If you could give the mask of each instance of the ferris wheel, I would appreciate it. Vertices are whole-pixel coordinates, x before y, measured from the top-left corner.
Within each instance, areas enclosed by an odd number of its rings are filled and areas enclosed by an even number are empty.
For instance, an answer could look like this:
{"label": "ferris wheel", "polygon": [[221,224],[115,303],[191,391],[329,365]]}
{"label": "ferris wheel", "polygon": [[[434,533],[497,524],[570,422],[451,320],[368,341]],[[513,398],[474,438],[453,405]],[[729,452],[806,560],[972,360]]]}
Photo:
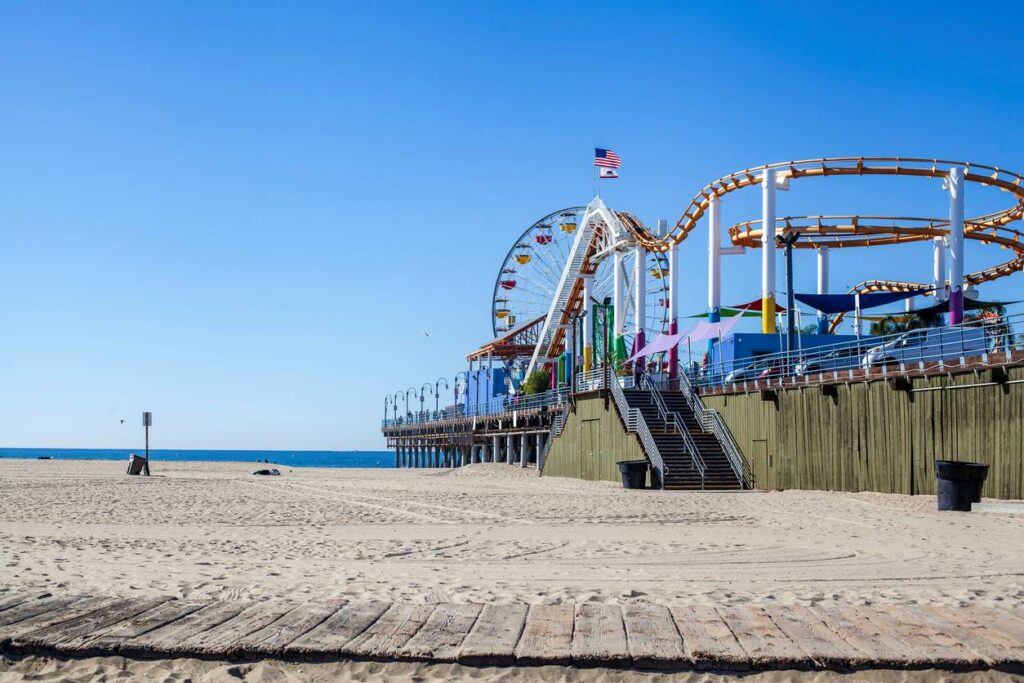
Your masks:
{"label": "ferris wheel", "polygon": [[[497,337],[547,314],[585,211],[587,207],[572,207],[551,213],[533,223],[518,238],[506,254],[494,286],[492,306],[493,333]],[[643,270],[645,274],[646,310],[642,311],[646,339],[652,339],[656,334],[668,331],[669,319],[668,258],[662,253],[646,253]],[[613,294],[614,258],[605,258],[600,263],[594,276],[592,296],[599,301]],[[629,249],[622,259],[626,291],[633,291],[635,250]],[[632,297],[627,297],[626,326],[626,347],[632,348],[634,321],[637,314]]]}

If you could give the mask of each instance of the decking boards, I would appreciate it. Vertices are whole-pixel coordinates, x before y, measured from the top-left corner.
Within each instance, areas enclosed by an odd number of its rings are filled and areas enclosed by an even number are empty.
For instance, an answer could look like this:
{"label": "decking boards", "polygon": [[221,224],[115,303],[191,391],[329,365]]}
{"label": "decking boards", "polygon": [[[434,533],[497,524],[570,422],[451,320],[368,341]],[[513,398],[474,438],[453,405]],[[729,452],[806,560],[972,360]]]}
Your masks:
{"label": "decking boards", "polygon": [[1024,612],[994,608],[922,606],[666,606],[643,602],[619,606],[588,603],[558,605],[353,602],[340,599],[308,604],[277,602],[240,603],[159,598],[110,598],[87,596],[55,596],[39,591],[0,597],[0,650],[17,655],[173,657],[181,656],[236,660],[266,657],[288,660],[330,660],[353,659],[455,662],[476,665],[531,665],[552,664],[674,670],[803,669],[927,668],[1024,672]]}

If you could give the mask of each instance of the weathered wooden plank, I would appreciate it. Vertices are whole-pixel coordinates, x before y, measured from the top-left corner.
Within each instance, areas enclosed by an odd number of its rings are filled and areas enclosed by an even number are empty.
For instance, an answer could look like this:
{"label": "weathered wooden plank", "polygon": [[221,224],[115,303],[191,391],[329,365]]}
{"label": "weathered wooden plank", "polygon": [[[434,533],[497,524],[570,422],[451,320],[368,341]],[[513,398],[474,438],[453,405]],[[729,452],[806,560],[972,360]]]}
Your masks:
{"label": "weathered wooden plank", "polygon": [[23,604],[29,603],[49,597],[53,595],[48,591],[34,591],[32,592],[17,592],[10,594],[5,594],[0,600],[0,612],[4,611]]}
{"label": "weathered wooden plank", "polygon": [[678,665],[686,661],[682,638],[667,607],[651,603],[639,603],[622,606],[622,612],[627,640],[628,650],[635,666],[646,668],[661,668]]}
{"label": "weathered wooden plank", "polygon": [[344,645],[361,634],[381,617],[390,608],[390,603],[378,601],[347,603],[316,627],[295,639],[285,647],[285,655],[309,658],[321,658],[338,655]]}
{"label": "weathered wooden plank", "polygon": [[110,604],[72,619],[30,632],[14,639],[13,643],[14,647],[28,647],[54,649],[60,652],[67,653],[75,652],[86,641],[99,632],[159,605],[169,599],[161,597],[149,599],[120,599]]}
{"label": "weathered wooden plank", "polygon": [[882,630],[866,619],[851,606],[831,607],[814,606],[806,608],[847,642],[856,653],[851,653],[850,665],[861,666],[871,664],[881,667],[899,667],[908,666],[914,659],[914,653],[906,644]]}
{"label": "weathered wooden plank", "polygon": [[944,612],[942,607],[933,607],[922,605],[913,609],[912,613],[915,621],[922,622],[949,637],[959,640],[965,649],[976,654],[986,667],[993,667],[997,662],[1010,663],[1020,658],[1020,654],[1024,649],[1024,644],[1010,638],[1005,634],[993,631],[987,625],[974,617],[970,608],[957,609]]}
{"label": "weathered wooden plank", "polygon": [[[2,635],[0,640],[11,642],[29,633],[77,618],[83,615],[108,606],[116,602],[116,598],[92,597],[62,598],[52,602],[45,600],[48,604],[45,609],[36,611],[25,618],[4,626],[0,631]],[[13,608],[10,612],[20,608]]]}
{"label": "weathered wooden plank", "polygon": [[749,658],[752,665],[757,668],[807,668],[813,664],[807,654],[783,632],[776,625],[762,608],[748,606],[742,608],[720,607],[716,608],[735,636]]}
{"label": "weathered wooden plank", "polygon": [[859,652],[807,608],[798,605],[783,607],[765,607],[766,611],[776,626],[808,655],[816,665],[822,668],[833,668],[848,667],[852,661],[859,658]]}
{"label": "weathered wooden plank", "polygon": [[956,625],[958,633],[970,633],[982,636],[1002,652],[997,661],[1003,665],[1024,665],[1024,617],[1019,617],[1003,609],[974,607],[968,608],[957,608],[945,606],[931,606],[929,608]]}
{"label": "weathered wooden plank", "polygon": [[323,602],[295,607],[270,624],[239,639],[233,648],[237,656],[280,655],[291,642],[317,627],[347,603],[346,599],[330,599]]}
{"label": "weathered wooden plank", "polygon": [[53,610],[58,610],[82,599],[80,596],[66,596],[45,598],[35,601],[28,601],[11,607],[0,614],[0,632],[5,632],[4,627]]}
{"label": "weathered wooden plank", "polygon": [[438,661],[455,661],[463,642],[475,623],[482,609],[481,604],[462,604],[442,603],[437,605],[422,627],[401,649],[401,656],[414,659]]}
{"label": "weathered wooden plank", "polygon": [[277,602],[260,602],[248,606],[236,615],[217,625],[188,637],[183,641],[182,646],[191,652],[206,655],[215,655],[227,658],[237,655],[239,642],[245,637],[268,626],[293,608],[293,604]]}
{"label": "weathered wooden plank", "polygon": [[0,632],[4,631],[3,627],[49,611],[55,610],[82,599],[80,596],[71,596],[55,597],[51,596],[40,600],[27,602],[15,605],[0,614]]}
{"label": "weathered wooden plank", "polygon": [[98,631],[90,637],[83,640],[78,649],[81,654],[102,655],[119,653],[122,643],[169,624],[211,604],[207,601],[177,600],[169,600],[107,629]]}
{"label": "weathered wooden plank", "polygon": [[592,664],[619,665],[628,663],[630,659],[621,609],[618,605],[604,605],[593,603],[581,603],[576,605],[571,651],[573,662]]}
{"label": "weathered wooden plank", "polygon": [[191,650],[185,646],[187,639],[217,626],[237,615],[246,607],[246,603],[238,603],[218,601],[158,628],[123,642],[120,648],[120,654],[127,656],[144,657],[161,657],[192,654]]}
{"label": "weathered wooden plank", "polygon": [[460,663],[482,665],[505,665],[513,662],[516,645],[524,628],[529,607],[521,602],[503,605],[488,604],[484,606],[473,627],[462,644],[457,659]]}
{"label": "weathered wooden plank", "polygon": [[714,607],[705,605],[674,606],[670,610],[677,628],[682,638],[685,655],[695,668],[710,669],[746,670],[750,668],[750,661],[728,626],[717,612]]}
{"label": "weathered wooden plank", "polygon": [[560,605],[532,605],[529,610],[523,632],[516,647],[515,654],[517,661],[528,664],[536,663],[565,664],[571,662],[571,648],[575,610],[572,604]]}
{"label": "weathered wooden plank", "polygon": [[386,658],[395,657],[406,643],[423,625],[435,606],[428,604],[422,605],[395,603],[370,626],[365,631],[341,647],[342,653],[371,658]]}
{"label": "weathered wooden plank", "polygon": [[976,666],[982,663],[981,658],[975,653],[964,647],[958,639],[943,633],[919,619],[915,619],[904,607],[892,605],[869,608],[863,607],[855,608],[859,614],[877,627],[905,644],[914,654],[913,666],[927,666],[953,668]]}

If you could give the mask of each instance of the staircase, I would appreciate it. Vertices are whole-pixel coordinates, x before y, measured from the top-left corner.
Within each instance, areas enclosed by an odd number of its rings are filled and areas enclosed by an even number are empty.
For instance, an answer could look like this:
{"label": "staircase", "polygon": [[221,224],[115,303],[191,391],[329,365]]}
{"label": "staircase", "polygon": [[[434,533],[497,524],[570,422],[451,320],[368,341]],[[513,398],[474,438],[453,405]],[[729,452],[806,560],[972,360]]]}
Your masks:
{"label": "staircase", "polygon": [[[630,408],[639,410],[648,426],[665,466],[664,488],[671,490],[739,490],[743,487],[716,436],[710,432],[705,432],[682,393],[670,391],[657,392],[650,389],[627,389],[622,391]],[[691,446],[696,452],[696,457],[691,455]],[[659,408],[658,400],[664,404]]]}

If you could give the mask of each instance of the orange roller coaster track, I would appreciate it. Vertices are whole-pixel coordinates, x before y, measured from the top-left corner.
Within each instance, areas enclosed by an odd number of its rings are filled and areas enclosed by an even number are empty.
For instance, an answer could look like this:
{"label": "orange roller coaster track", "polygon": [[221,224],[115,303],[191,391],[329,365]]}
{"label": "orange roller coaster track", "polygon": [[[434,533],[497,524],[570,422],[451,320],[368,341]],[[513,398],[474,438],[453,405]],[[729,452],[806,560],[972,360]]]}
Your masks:
{"label": "orange roller coaster track", "polygon": [[837,157],[774,163],[736,172],[720,178],[707,185],[693,198],[680,219],[665,237],[658,237],[638,223],[626,222],[627,227],[639,244],[649,251],[666,252],[675,244],[680,244],[695,228],[709,207],[712,197],[723,197],[732,192],[759,184],[766,169],[774,169],[779,180],[835,176],[901,176],[946,178],[954,167],[964,168],[964,181],[998,188],[1013,195],[1015,203],[1006,210],[967,220],[978,227],[989,228],[1005,226],[1024,217],[1024,175],[995,167],[958,161],[916,158],[888,157]]}

